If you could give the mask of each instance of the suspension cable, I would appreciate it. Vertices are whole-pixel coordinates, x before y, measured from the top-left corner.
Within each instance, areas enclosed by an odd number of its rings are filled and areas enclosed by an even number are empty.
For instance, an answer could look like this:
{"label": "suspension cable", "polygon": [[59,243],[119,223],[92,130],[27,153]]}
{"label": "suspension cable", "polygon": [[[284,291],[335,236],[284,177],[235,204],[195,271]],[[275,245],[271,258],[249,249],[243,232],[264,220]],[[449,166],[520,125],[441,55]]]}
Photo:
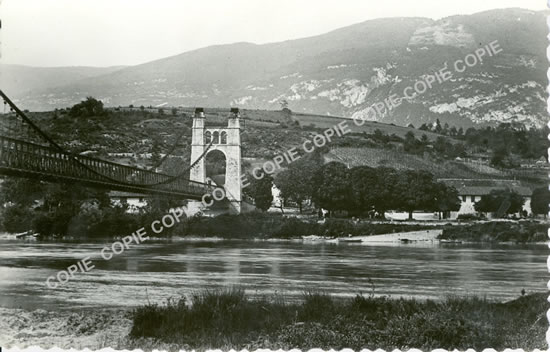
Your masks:
{"label": "suspension cable", "polygon": [[169,183],[183,177],[185,173],[197,164],[205,155],[212,144],[210,144],[196,161],[185,171],[177,175],[156,183],[150,184],[145,184],[131,183],[109,177],[109,176],[102,174],[92,168],[81,162],[75,154],[67,151],[58,144],[52,139],[27,117],[7,96],[1,89],[0,91],[0,95],[16,113],[19,116],[37,133],[53,147],[61,153],[68,155],[71,159],[82,167],[94,174],[116,183],[129,186],[140,187],[149,187]]}
{"label": "suspension cable", "polygon": [[155,169],[161,166],[168,157],[169,156],[173,153],[184,134],[183,130],[178,136],[172,147],[170,149],[159,161],[156,165],[152,166],[152,169]]}

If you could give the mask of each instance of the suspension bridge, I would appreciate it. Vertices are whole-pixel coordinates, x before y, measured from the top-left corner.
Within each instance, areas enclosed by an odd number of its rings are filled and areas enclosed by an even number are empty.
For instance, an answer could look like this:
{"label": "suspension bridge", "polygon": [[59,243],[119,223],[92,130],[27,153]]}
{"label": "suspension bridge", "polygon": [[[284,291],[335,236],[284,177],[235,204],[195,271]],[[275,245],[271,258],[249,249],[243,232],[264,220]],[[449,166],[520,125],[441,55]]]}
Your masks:
{"label": "suspension bridge", "polygon": [[64,149],[43,131],[0,90],[0,97],[9,108],[9,112],[0,118],[0,175],[30,178],[51,182],[70,183],[78,183],[86,186],[105,189],[148,194],[157,194],[182,199],[199,200],[206,194],[212,194],[216,186],[207,183],[190,180],[190,170],[202,163],[212,144],[206,145],[201,154],[195,157],[190,166],[177,175],[169,175],[141,168],[116,163],[84,155],[76,154]]}

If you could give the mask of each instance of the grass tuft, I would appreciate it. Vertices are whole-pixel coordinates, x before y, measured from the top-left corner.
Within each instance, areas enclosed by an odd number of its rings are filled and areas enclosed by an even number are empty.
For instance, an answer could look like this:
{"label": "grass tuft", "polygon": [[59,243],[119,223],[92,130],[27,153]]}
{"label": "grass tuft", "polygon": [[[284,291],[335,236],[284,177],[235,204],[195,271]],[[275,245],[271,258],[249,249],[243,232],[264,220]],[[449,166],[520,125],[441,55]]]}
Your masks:
{"label": "grass tuft", "polygon": [[233,288],[228,290],[204,291],[193,295],[190,300],[169,301],[165,306],[148,305],[135,309],[133,325],[130,335],[133,340],[148,338],[166,346],[179,346],[189,349],[246,349],[269,348],[273,349],[310,348],[334,349],[351,348],[357,350],[382,348],[386,350],[417,348],[424,350],[439,348],[464,350],[470,348],[480,350],[490,347],[498,350],[506,348],[545,349],[545,333],[547,326],[545,315],[548,305],[545,294],[534,294],[505,303],[492,302],[484,298],[470,297],[449,297],[441,301],[402,299],[358,295],[350,299],[336,299],[324,293],[305,292],[300,303],[286,303],[279,295],[254,299],[247,297],[242,289]]}

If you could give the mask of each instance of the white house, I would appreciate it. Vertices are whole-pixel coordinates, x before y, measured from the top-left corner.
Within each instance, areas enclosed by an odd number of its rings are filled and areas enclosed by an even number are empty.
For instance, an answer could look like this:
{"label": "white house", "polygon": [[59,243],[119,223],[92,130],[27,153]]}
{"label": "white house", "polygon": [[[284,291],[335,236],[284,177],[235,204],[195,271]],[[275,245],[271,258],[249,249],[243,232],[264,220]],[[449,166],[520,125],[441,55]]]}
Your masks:
{"label": "white house", "polygon": [[451,219],[455,219],[458,215],[465,214],[476,214],[475,203],[481,200],[482,196],[490,194],[493,190],[510,190],[516,192],[524,198],[523,210],[529,215],[532,215],[531,204],[532,189],[521,185],[521,182],[514,180],[486,179],[439,179],[438,181],[445,183],[446,185],[455,187],[458,192],[461,204],[459,210],[451,213]]}

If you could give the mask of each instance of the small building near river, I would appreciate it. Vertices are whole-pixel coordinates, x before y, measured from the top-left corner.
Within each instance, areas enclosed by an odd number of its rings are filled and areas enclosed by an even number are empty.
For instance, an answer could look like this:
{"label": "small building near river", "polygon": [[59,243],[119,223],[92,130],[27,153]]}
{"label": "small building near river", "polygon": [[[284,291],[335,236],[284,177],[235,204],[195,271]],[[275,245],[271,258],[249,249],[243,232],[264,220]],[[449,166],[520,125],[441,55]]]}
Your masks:
{"label": "small building near river", "polygon": [[[475,207],[475,203],[481,200],[482,196],[490,194],[493,190],[509,190],[517,193],[524,198],[523,213],[528,215],[532,215],[531,204],[531,200],[532,190],[528,187],[522,185],[520,181],[514,180],[488,179],[439,179],[438,181],[442,182],[449,186],[453,186],[457,189],[461,203],[458,211],[451,212],[450,219],[456,219],[459,215],[466,214],[477,214]],[[522,214],[516,214],[519,216]]]}

